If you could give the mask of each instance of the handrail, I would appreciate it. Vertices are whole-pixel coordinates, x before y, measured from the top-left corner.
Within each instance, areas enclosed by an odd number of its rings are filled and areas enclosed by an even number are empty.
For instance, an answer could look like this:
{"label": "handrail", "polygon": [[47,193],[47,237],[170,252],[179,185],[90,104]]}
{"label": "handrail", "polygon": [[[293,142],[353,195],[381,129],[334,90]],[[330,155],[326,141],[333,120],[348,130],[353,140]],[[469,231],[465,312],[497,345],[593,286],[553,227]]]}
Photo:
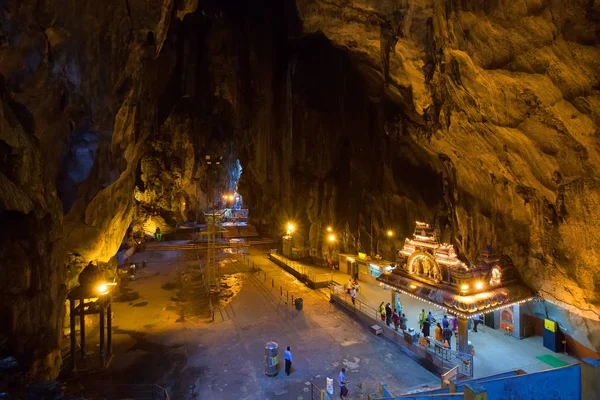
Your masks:
{"label": "handrail", "polygon": [[[293,294],[292,295],[286,287],[285,290],[281,284],[276,285],[274,278],[270,277],[271,287],[273,290],[277,286],[279,286],[279,294],[281,298],[285,297],[286,303],[290,303],[290,294],[291,296],[291,304],[295,304],[295,299],[299,298]],[[265,283],[269,282],[268,274],[251,260],[250,260],[248,256],[242,253],[242,258],[245,263],[263,275],[263,282]]]}
{"label": "handrail", "polygon": [[287,266],[293,269],[299,273],[306,276],[313,282],[326,282],[331,281],[331,273],[314,273],[308,268],[302,264],[287,258],[275,253],[270,253],[269,255],[274,258],[283,263]]}
{"label": "handrail", "polygon": [[[426,350],[435,357],[442,362],[442,368],[452,366],[458,366],[460,372],[464,375],[473,377],[473,358],[472,354],[458,352],[460,351],[445,348],[442,343],[429,339],[427,342]],[[339,286],[331,290],[330,296],[339,299],[341,305],[355,314],[359,311],[379,324],[379,312],[358,299],[354,299],[354,303],[352,303],[352,298],[345,292],[338,289],[343,286]],[[399,336],[404,333],[396,332]],[[440,352],[436,351],[436,343],[438,344],[437,349]],[[433,347],[434,351],[431,350]]]}

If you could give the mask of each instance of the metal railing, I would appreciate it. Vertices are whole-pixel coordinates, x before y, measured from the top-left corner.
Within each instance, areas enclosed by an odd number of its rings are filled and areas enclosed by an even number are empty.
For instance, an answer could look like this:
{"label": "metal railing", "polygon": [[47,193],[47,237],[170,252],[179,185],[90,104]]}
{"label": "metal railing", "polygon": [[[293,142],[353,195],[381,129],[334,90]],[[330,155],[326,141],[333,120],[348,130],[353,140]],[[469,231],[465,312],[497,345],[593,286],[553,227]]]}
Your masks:
{"label": "metal railing", "polygon": [[326,392],[326,390],[321,389],[313,383],[311,383],[311,400],[330,400],[331,396]]}
{"label": "metal railing", "polygon": [[209,305],[209,310],[210,314],[211,322],[214,322],[215,317],[215,313],[211,298],[210,289],[206,281],[205,275],[204,272],[205,272],[200,261],[200,255],[198,251],[196,251],[196,257],[199,269],[200,269],[202,281],[208,301]]}
{"label": "metal railing", "polygon": [[[439,342],[432,339],[421,338],[419,345],[438,360],[441,365],[442,370],[450,369],[457,366],[461,374],[469,377],[473,377],[473,355],[446,348]],[[363,302],[357,299],[352,300],[351,296],[344,291],[344,287],[340,285],[332,289],[330,293],[331,298],[335,298],[339,304],[354,314],[361,313],[374,322],[380,324],[382,323],[379,312]],[[404,336],[403,332],[394,331],[397,335]],[[383,323],[386,328],[393,329],[388,327]]]}
{"label": "metal railing", "polygon": [[269,256],[284,264],[297,272],[302,275],[305,275],[311,281],[316,283],[319,282],[328,282],[332,280],[332,273],[317,273],[313,272],[310,268],[302,264],[290,259],[276,253],[270,252]]}
{"label": "metal railing", "polygon": [[330,296],[335,296],[340,300],[342,300],[338,302],[347,309],[351,311],[355,314],[358,312],[360,312],[373,319],[377,322],[379,319],[379,311],[368,305],[362,301],[355,298],[354,302],[351,296],[344,291],[344,287],[340,285],[335,287],[331,289]]}
{"label": "metal railing", "polygon": [[289,292],[289,290],[279,283],[272,277],[270,276],[256,264],[246,255],[242,255],[241,257],[243,261],[250,267],[253,274],[257,275],[259,279],[266,285],[270,287],[279,294],[280,298],[285,299],[286,304],[295,304],[295,300],[299,297]]}

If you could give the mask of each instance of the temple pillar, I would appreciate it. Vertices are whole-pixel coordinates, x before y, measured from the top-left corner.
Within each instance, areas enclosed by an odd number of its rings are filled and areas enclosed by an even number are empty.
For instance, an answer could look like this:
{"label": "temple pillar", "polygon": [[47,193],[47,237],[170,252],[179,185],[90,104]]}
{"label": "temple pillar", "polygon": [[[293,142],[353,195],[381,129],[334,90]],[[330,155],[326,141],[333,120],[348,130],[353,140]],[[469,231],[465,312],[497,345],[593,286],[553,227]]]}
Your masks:
{"label": "temple pillar", "polygon": [[457,347],[459,352],[465,353],[469,353],[468,342],[468,318],[458,316],[458,328]]}
{"label": "temple pillar", "polygon": [[77,354],[76,335],[76,322],[75,307],[75,303],[74,305],[75,300],[69,299],[70,323],[70,337],[71,359],[71,368],[73,372],[76,371],[76,358]]}

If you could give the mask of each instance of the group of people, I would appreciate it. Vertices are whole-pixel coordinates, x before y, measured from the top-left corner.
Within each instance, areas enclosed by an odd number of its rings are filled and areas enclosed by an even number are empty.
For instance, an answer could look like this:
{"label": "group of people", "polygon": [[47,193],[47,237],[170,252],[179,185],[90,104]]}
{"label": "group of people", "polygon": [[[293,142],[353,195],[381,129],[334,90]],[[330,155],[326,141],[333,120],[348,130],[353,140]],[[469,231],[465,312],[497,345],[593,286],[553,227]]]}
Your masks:
{"label": "group of people", "polygon": [[[419,316],[419,322],[421,331],[424,337],[431,337],[431,326],[435,323],[434,332],[434,339],[443,343],[445,347],[451,349],[451,337],[458,334],[458,317],[454,317],[450,318],[446,315],[443,316],[441,323],[436,321],[430,310],[427,315],[423,308]],[[477,326],[482,322],[481,315],[477,315],[472,319],[473,323],[473,328],[472,332],[477,333]],[[471,319],[468,320],[468,329],[471,330]]]}
{"label": "group of people", "polygon": [[358,282],[358,279],[354,278],[354,280],[350,279],[348,281],[346,289],[348,294],[351,296],[352,302],[354,306],[355,303],[355,299],[359,289],[360,289],[360,286]]}
{"label": "group of people", "polygon": [[392,309],[390,303],[385,304],[385,306],[383,301],[379,307],[379,311],[381,319],[384,322],[389,326],[393,325],[395,330],[398,331],[399,326],[401,330],[407,330],[407,319],[404,313],[402,313],[396,308]]}
{"label": "group of people", "polygon": [[435,323],[434,332],[434,339],[444,344],[444,347],[451,349],[451,337],[458,332],[458,320],[456,317],[449,319],[446,314],[443,317],[441,323],[436,321],[430,310],[427,315],[423,308],[419,316],[419,321],[421,332],[425,338],[431,337],[431,326]]}

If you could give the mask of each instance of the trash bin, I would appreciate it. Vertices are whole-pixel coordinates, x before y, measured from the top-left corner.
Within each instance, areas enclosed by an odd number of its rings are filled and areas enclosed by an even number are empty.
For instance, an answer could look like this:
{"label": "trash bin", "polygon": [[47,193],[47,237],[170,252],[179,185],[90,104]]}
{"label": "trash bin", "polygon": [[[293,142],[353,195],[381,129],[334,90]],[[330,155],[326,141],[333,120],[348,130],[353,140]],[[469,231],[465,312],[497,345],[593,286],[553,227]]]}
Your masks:
{"label": "trash bin", "polygon": [[279,370],[278,353],[278,344],[274,342],[268,342],[265,346],[265,371],[266,375],[272,377],[277,375]]}
{"label": "trash bin", "polygon": [[303,299],[301,298],[297,298],[295,302],[296,308],[298,311],[302,310],[303,306]]}

